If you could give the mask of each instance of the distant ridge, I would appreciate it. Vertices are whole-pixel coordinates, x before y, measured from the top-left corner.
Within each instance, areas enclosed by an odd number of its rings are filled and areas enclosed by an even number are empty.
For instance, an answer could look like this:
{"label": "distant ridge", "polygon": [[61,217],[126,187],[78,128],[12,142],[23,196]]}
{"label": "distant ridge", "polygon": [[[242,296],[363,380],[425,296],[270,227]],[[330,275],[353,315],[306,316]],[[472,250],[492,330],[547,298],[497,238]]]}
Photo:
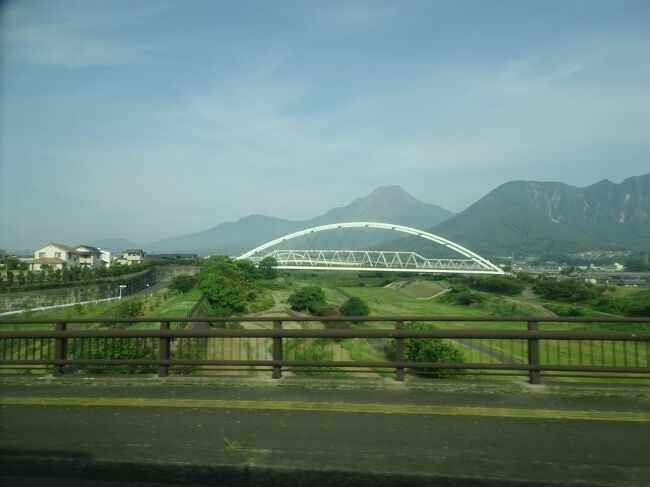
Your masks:
{"label": "distant ridge", "polygon": [[[515,181],[504,183],[457,215],[439,206],[422,202],[398,186],[383,186],[345,206],[334,208],[321,215],[300,222],[262,215],[251,215],[234,222],[225,222],[207,230],[153,242],[139,244],[123,239],[100,239],[89,244],[117,251],[130,247],[140,247],[155,253],[180,252],[234,255],[291,232],[323,224],[350,221],[376,221],[400,224],[427,230],[456,242],[486,256],[505,256],[515,252],[531,255],[556,252],[567,253],[596,249],[650,252],[650,173],[625,180],[618,184],[605,179],[582,189],[559,182]],[[343,232],[326,232],[304,237],[298,242],[292,241],[290,246],[303,245],[307,248],[382,248],[392,250],[413,250],[429,256],[444,257],[444,249],[435,248],[419,239],[397,239],[390,231],[347,230]]]}
{"label": "distant ridge", "polygon": [[[625,179],[619,184],[603,180],[585,188],[580,188],[557,182],[514,181],[503,184],[457,215],[432,227],[430,231],[459,243],[479,253],[492,256],[509,255],[513,252],[532,254],[559,252],[564,253],[595,249],[650,251],[650,174]],[[418,241],[406,239],[391,244],[403,248],[426,250]]]}
{"label": "distant ridge", "polygon": [[[394,223],[421,228],[427,228],[453,216],[452,212],[434,204],[424,203],[411,195],[399,186],[385,186],[376,189],[366,196],[355,200],[346,206],[334,208],[321,215],[302,221],[294,221],[262,215],[251,215],[234,222],[225,222],[207,230],[176,237],[143,244],[143,248],[151,252],[191,252],[203,254],[238,254],[273,239],[295,231],[323,224],[352,221],[376,221]],[[386,240],[388,236],[380,231],[372,232],[349,230],[345,232],[327,232],[305,238],[300,242],[306,246],[318,245],[324,248],[339,246],[357,248]]]}

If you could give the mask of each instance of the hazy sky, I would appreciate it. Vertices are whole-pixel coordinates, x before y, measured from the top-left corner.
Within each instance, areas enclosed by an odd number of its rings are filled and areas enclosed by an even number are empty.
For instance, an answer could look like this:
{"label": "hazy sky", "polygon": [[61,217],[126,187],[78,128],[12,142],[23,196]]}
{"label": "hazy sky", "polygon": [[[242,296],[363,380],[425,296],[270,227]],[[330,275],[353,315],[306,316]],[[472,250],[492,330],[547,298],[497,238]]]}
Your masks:
{"label": "hazy sky", "polygon": [[574,1],[303,1],[55,1],[2,1],[0,33],[0,248],[30,248],[53,240],[75,245],[104,237],[121,237],[141,242],[197,231],[254,213],[297,219],[310,217],[364,195],[381,185],[399,184],[418,198],[458,212],[498,185],[512,179],[556,180],[584,187],[606,177],[616,182],[650,171],[650,1]]}

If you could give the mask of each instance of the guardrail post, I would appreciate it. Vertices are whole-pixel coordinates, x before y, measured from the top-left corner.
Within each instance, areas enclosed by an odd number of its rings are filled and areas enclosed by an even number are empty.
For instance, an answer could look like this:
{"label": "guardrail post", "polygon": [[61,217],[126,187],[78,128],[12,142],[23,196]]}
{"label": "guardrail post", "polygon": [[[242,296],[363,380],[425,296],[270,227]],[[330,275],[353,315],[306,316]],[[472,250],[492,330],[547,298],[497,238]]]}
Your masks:
{"label": "guardrail post", "polygon": [[[67,360],[67,338],[62,337],[55,339],[55,360]],[[55,364],[53,374],[55,376],[59,376],[63,375],[64,371],[64,364]],[[57,322],[55,330],[58,331],[65,331],[68,325],[64,322]]]}
{"label": "guardrail post", "polygon": [[[540,349],[539,340],[528,338],[528,364],[537,366],[540,365]],[[529,382],[532,384],[541,384],[541,370],[529,370]],[[538,331],[538,322],[530,321],[527,327],[529,331]]]}
{"label": "guardrail post", "polygon": [[[394,360],[397,362],[404,362],[404,338],[395,338],[395,355]],[[395,377],[396,381],[404,381],[404,368],[398,366],[395,371]],[[395,321],[395,329],[404,329],[404,321]]]}
{"label": "guardrail post", "polygon": [[[170,360],[170,337],[161,337],[159,340],[159,360]],[[158,369],[158,373],[159,377],[167,377],[169,373],[169,365],[161,364]],[[160,330],[170,330],[170,322],[165,321],[160,323]]]}
{"label": "guardrail post", "polygon": [[[282,337],[273,337],[272,341],[273,359],[274,361],[278,361],[283,360],[283,352]],[[273,379],[280,379],[282,376],[282,365],[273,365],[273,369],[272,376]],[[273,321],[273,330],[282,330],[282,321]]]}

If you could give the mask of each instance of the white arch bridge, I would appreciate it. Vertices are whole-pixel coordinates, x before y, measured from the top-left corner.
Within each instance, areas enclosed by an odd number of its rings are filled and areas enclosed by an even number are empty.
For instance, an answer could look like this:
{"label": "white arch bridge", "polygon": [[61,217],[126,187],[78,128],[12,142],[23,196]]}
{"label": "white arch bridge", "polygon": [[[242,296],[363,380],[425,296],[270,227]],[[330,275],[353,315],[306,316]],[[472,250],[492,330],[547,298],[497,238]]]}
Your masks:
{"label": "white arch bridge", "polygon": [[[255,248],[239,256],[236,260],[249,259],[256,263],[267,257],[273,257],[278,261],[278,269],[333,270],[378,271],[428,273],[463,273],[486,274],[504,274],[502,270],[488,260],[466,248],[442,237],[414,228],[398,225],[375,222],[347,222],[319,226],[295,232],[273,240]],[[435,259],[426,258],[415,252],[401,251],[332,250],[268,250],[281,243],[309,234],[342,228],[375,228],[394,231],[417,236],[443,246],[461,255],[464,258],[452,259]]]}

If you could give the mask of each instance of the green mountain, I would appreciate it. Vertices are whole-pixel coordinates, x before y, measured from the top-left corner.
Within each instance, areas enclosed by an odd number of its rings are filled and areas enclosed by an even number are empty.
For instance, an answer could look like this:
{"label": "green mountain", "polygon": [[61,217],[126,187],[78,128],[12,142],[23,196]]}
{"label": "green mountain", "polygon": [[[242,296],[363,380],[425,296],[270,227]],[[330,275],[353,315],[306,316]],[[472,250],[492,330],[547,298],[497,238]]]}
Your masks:
{"label": "green mountain", "polygon": [[[428,228],[452,216],[451,212],[439,206],[422,202],[414,197],[398,186],[379,187],[367,196],[358,199],[346,206],[332,209],[322,215],[303,221],[294,221],[261,215],[254,215],[243,218],[235,222],[226,222],[204,231],[144,244],[140,246],[149,252],[159,253],[176,252],[191,252],[203,254],[234,254],[241,253],[271,240],[296,231],[324,224],[354,221],[375,221],[393,223],[422,228]],[[293,248],[361,248],[388,240],[391,236],[390,231],[349,229],[342,231],[320,233],[303,237],[289,242],[287,246]]]}
{"label": "green mountain", "polygon": [[[629,178],[618,184],[605,180],[585,188],[580,188],[557,182],[514,181],[503,184],[459,214],[431,228],[431,232],[454,241],[481,254],[491,256],[508,255],[512,252],[535,254],[550,252],[560,252],[564,253],[595,249],[648,251],[650,247],[650,173],[642,176]],[[412,248],[431,255],[431,246],[411,239],[403,239],[398,242],[387,243],[380,247],[396,246],[400,248]]]}

